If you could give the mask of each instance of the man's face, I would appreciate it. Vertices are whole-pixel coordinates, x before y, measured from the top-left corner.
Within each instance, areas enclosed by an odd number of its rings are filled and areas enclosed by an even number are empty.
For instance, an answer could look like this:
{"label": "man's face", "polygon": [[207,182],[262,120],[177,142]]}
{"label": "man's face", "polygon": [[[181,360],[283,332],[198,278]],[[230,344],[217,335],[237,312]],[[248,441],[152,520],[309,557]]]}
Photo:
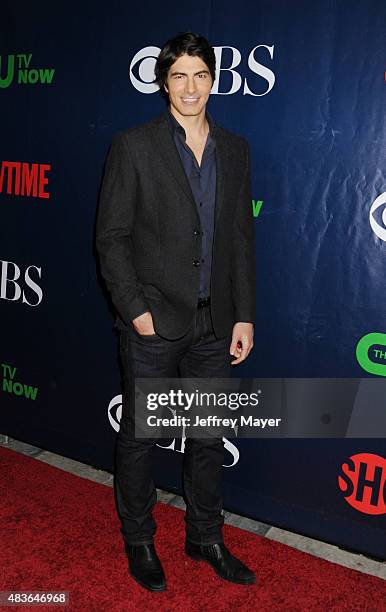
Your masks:
{"label": "man's face", "polygon": [[212,83],[212,79],[208,68],[201,58],[185,54],[178,58],[170,68],[165,86],[164,86],[169,95],[170,105],[181,114],[187,116],[197,115],[204,109],[210,94]]}

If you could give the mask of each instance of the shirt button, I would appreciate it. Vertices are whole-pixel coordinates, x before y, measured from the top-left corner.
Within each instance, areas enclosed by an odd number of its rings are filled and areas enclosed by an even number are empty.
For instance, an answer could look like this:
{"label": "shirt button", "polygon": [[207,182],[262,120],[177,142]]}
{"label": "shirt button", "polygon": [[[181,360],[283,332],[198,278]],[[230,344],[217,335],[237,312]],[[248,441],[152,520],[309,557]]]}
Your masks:
{"label": "shirt button", "polygon": [[200,261],[196,259],[194,260],[193,261],[193,266],[197,267],[200,266]]}
{"label": "shirt button", "polygon": [[202,202],[201,201],[199,205],[200,205],[201,208],[202,206]]}
{"label": "shirt button", "polygon": [[195,229],[193,233],[194,236],[196,236],[200,235],[200,231],[197,229]]}

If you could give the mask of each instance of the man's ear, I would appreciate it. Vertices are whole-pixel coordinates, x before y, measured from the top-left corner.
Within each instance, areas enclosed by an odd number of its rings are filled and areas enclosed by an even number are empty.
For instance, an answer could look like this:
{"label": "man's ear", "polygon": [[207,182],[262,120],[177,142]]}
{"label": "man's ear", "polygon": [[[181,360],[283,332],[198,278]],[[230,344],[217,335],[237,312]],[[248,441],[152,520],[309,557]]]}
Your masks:
{"label": "man's ear", "polygon": [[165,90],[167,94],[169,94],[168,90],[166,86],[166,84],[164,84],[164,90]]}

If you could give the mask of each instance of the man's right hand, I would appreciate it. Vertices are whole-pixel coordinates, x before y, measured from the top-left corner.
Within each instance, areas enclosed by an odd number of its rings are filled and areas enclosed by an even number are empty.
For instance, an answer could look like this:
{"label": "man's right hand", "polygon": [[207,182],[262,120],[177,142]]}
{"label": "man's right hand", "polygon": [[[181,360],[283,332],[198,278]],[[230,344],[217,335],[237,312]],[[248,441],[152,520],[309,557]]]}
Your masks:
{"label": "man's right hand", "polygon": [[143,335],[153,335],[156,333],[154,329],[152,316],[149,310],[132,320],[133,325],[138,334]]}

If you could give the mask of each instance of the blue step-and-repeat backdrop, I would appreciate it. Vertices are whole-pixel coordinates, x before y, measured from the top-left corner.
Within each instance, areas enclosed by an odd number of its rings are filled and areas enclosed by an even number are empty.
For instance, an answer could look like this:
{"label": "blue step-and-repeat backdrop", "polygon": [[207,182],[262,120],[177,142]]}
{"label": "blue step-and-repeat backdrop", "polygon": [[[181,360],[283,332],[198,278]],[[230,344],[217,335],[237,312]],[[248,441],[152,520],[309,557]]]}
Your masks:
{"label": "blue step-and-repeat backdrop", "polygon": [[[32,2],[4,0],[0,8],[0,102],[1,108],[0,173],[0,302],[1,324],[0,365],[0,432],[108,470],[113,470],[114,446],[121,408],[121,380],[116,333],[95,250],[95,220],[104,162],[113,133],[153,118],[165,105],[152,83],[154,64],[161,45],[178,31],[191,30],[208,37],[217,56],[217,76],[208,107],[216,123],[249,139],[253,164],[253,196],[250,222],[255,224],[258,308],[254,352],[236,372],[239,377],[318,377],[378,379],[386,376],[386,3],[380,0],[265,0],[165,2]],[[228,440],[224,473],[224,501],[229,510],[382,558],[386,557],[385,438],[358,436],[352,438]],[[156,476],[158,486],[179,492],[183,442],[175,440],[157,449]],[[374,404],[369,396],[369,419]]]}

